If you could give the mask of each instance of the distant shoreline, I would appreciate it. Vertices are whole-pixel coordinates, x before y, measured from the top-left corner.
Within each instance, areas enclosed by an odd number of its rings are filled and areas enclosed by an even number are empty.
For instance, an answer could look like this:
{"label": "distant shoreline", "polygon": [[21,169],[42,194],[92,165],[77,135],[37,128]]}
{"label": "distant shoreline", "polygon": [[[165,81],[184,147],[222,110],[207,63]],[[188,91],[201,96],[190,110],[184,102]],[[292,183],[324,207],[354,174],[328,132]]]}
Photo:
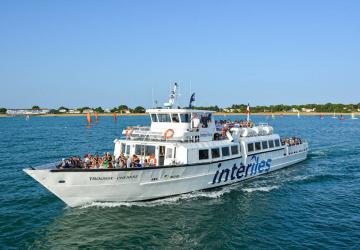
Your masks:
{"label": "distant shoreline", "polygon": [[[298,114],[299,113],[279,112],[273,112],[275,113],[267,112],[262,112],[258,113],[253,113],[250,115],[255,116],[273,116],[271,115],[280,116],[297,116]],[[44,115],[29,115],[31,116],[52,117],[79,117],[83,116],[84,117],[88,114],[48,114]],[[300,112],[300,116],[318,116],[322,115],[327,116],[333,116],[333,112],[310,112],[312,113],[304,112]],[[216,112],[215,115],[220,116],[246,116],[246,114],[242,113],[232,113],[220,112]],[[117,117],[120,117],[125,116],[123,117],[132,116],[146,116],[149,114],[143,113],[133,113],[129,114],[117,114]],[[15,116],[5,114],[0,114],[0,118],[4,118],[17,117]],[[98,115],[99,117],[104,116],[113,116],[113,114],[111,113],[99,113]],[[348,116],[352,114],[350,113],[336,113],[336,116],[342,115],[344,116]],[[355,115],[360,115],[360,112],[354,112]],[[90,115],[95,116],[95,113]],[[18,115],[21,116],[25,116],[23,115]]]}

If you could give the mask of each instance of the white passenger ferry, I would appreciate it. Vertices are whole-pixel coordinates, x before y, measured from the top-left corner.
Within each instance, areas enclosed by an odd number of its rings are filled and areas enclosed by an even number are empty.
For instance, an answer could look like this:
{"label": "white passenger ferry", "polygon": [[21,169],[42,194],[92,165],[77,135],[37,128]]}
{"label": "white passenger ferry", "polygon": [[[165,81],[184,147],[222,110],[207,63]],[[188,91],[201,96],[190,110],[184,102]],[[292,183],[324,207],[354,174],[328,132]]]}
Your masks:
{"label": "white passenger ferry", "polygon": [[[103,202],[115,202],[149,200],[201,190],[209,189],[239,182],[295,164],[306,159],[308,151],[308,143],[304,140],[293,138],[282,140],[278,134],[273,133],[273,128],[266,124],[254,125],[250,120],[239,122],[215,122],[214,113],[206,110],[196,110],[189,108],[173,108],[176,97],[176,85],[168,103],[161,109],[152,109],[146,110],[151,119],[151,127],[129,127],[123,131],[124,138],[115,140],[114,159],[127,159],[127,165],[115,165],[110,168],[61,168],[58,163],[37,167],[33,167],[23,170],[28,174],[69,205],[73,207],[96,201]],[[133,156],[138,159],[136,165],[128,163]]]}

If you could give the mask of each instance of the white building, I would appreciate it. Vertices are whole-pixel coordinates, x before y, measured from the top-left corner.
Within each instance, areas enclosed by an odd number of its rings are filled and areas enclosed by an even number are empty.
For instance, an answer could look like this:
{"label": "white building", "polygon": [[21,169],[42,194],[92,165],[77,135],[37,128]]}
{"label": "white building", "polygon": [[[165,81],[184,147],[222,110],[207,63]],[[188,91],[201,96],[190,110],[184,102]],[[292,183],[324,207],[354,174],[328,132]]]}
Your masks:
{"label": "white building", "polygon": [[13,116],[20,115],[44,115],[49,113],[51,111],[48,109],[41,109],[37,110],[27,109],[8,109],[6,113],[6,114],[11,115],[15,115]]}
{"label": "white building", "polygon": [[302,112],[310,113],[311,112],[315,112],[316,108],[311,109],[303,108],[302,107]]}

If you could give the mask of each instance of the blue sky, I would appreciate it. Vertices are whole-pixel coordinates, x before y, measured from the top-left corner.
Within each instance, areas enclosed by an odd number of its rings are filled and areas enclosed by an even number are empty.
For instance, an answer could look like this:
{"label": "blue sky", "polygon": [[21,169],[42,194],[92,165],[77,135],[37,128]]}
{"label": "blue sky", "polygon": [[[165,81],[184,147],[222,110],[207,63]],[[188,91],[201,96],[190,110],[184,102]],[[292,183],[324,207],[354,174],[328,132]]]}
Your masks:
{"label": "blue sky", "polygon": [[53,108],[62,105],[70,107],[89,106],[113,107],[121,104],[151,106],[153,88],[156,98],[163,102],[167,98],[170,84],[176,81],[180,83],[183,104],[187,103],[191,85],[197,96],[196,105],[213,105],[226,106],[236,103],[250,103],[254,105],[320,103],[331,102],[360,103],[360,1],[319,1],[239,1],[95,1],[4,1],[0,1],[0,107],[28,107],[34,105]]}

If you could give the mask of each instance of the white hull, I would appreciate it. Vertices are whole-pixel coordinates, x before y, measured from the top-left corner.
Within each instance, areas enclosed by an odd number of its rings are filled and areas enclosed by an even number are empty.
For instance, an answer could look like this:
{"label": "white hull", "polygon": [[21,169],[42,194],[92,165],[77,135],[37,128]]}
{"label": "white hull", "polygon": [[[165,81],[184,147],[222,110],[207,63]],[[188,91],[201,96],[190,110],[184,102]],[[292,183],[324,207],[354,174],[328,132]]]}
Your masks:
{"label": "white hull", "polygon": [[296,150],[295,154],[288,151],[287,147],[273,152],[268,152],[247,156],[246,160],[242,157],[204,164],[185,166],[168,167],[144,169],[117,169],[74,171],[52,171],[48,169],[25,169],[24,171],[35,179],[70,206],[73,207],[82,205],[96,201],[103,202],[123,202],[155,199],[170,196],[227,185],[242,181],[295,164],[304,160],[307,158],[307,145],[300,145],[291,148]]}

